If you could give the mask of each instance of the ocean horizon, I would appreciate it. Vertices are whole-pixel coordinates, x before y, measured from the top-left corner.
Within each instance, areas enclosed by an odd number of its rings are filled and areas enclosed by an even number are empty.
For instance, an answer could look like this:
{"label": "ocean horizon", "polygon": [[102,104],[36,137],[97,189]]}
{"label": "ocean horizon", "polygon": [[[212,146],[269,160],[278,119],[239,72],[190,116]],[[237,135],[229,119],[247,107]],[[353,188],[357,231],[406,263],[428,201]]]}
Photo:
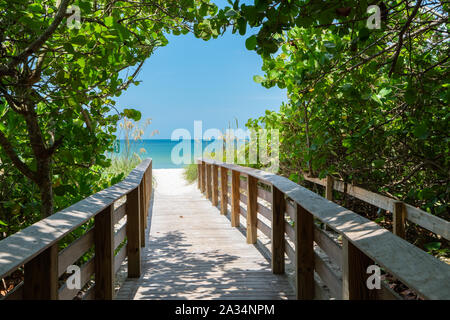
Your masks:
{"label": "ocean horizon", "polygon": [[[172,151],[175,148],[182,149],[184,150],[173,151],[180,156],[178,157],[189,156],[183,154],[183,151],[190,152],[190,163],[194,163],[194,158],[200,157],[207,146],[216,140],[206,140],[184,139],[177,140],[165,139],[146,139],[135,141],[130,139],[130,146],[127,151],[126,140],[121,139],[116,141],[115,150],[112,154],[112,157],[121,157],[126,156],[127,152],[130,156],[135,153],[142,158],[152,158],[153,162],[153,168],[156,169],[183,168],[188,164],[184,163],[175,163],[172,158]],[[194,154],[196,150],[199,154]]]}

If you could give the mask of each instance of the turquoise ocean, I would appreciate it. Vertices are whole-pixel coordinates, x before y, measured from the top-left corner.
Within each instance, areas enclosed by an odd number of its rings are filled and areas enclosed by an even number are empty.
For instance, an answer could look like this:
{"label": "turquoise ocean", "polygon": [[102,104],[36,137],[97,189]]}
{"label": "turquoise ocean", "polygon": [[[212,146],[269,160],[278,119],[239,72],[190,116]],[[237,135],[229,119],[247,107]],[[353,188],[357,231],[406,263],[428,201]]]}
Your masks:
{"label": "turquoise ocean", "polygon": [[[134,153],[138,154],[141,158],[153,158],[153,169],[182,168],[186,166],[186,164],[177,164],[173,162],[171,158],[172,150],[182,142],[184,149],[177,154],[183,157],[183,150],[188,151],[190,146],[191,162],[194,163],[194,150],[200,151],[205,149],[207,145],[214,141],[185,140],[173,141],[169,139],[145,139],[147,140],[134,141],[130,141],[130,147],[128,153],[132,155]],[[120,140],[116,143],[114,156],[121,156],[125,155],[127,151],[125,140]]]}

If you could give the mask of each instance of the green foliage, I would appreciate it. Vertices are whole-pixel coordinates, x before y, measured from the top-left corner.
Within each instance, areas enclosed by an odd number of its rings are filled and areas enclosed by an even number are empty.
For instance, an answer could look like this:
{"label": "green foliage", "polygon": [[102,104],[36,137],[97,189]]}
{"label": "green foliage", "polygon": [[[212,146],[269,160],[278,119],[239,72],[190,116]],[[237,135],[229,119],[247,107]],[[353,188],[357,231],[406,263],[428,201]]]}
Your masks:
{"label": "green foliage", "polygon": [[[271,8],[272,1],[255,1],[255,6],[241,5],[239,15],[244,15],[251,26],[263,25],[257,36],[256,51],[262,54],[264,77],[257,76],[253,79],[267,88],[275,86],[287,89],[289,101],[281,106],[279,112],[269,111],[259,119],[250,119],[246,126],[256,129],[260,127],[280,129],[280,166],[287,176],[300,171],[323,177],[329,174],[377,192],[398,198],[448,219],[448,209],[450,182],[448,166],[449,159],[448,126],[450,114],[448,110],[450,92],[448,86],[448,47],[445,24],[448,7],[438,9],[445,18],[440,18],[429,11],[425,2],[414,17],[400,0],[389,3],[396,6],[396,10],[388,10],[389,18],[382,21],[383,28],[372,30],[366,29],[363,12],[365,4],[352,6],[353,1],[346,2],[352,13],[345,17],[329,16],[336,8],[331,6],[318,12],[318,2],[288,1]],[[276,54],[262,42],[270,39],[275,41],[279,50]],[[398,40],[403,26],[409,35],[401,44]],[[351,23],[344,22],[356,16],[362,19]],[[440,26],[441,31],[431,27],[432,20]],[[329,27],[320,26],[334,22]],[[407,25],[408,16],[412,22]],[[292,179],[297,180],[298,176],[293,175]]]}
{"label": "green foliage", "polygon": [[[111,166],[111,160],[104,155],[113,150],[117,121],[124,117],[138,121],[141,117],[141,112],[128,108],[116,113],[115,98],[132,85],[138,85],[136,78],[145,60],[158,48],[167,45],[167,34],[185,34],[192,29],[198,30],[207,16],[216,14],[217,8],[206,0],[163,1],[156,5],[149,2],[115,2],[113,6],[109,1],[65,0],[56,8],[56,1],[42,0],[32,2],[0,0],[0,155],[2,170],[8,173],[0,176],[1,187],[5,190],[13,185],[13,192],[2,194],[0,211],[1,229],[9,233],[34,221],[41,207],[43,216],[50,214],[86,197],[118,179],[111,176],[112,181],[102,181],[102,169]],[[69,5],[78,5],[81,10],[81,29],[67,27],[68,15],[64,14]],[[128,170],[128,167],[117,168],[112,170]],[[14,219],[18,211],[20,218]]]}
{"label": "green foliage", "polygon": [[197,164],[188,164],[184,169],[183,173],[185,178],[187,182],[192,183],[197,180],[198,176]]}

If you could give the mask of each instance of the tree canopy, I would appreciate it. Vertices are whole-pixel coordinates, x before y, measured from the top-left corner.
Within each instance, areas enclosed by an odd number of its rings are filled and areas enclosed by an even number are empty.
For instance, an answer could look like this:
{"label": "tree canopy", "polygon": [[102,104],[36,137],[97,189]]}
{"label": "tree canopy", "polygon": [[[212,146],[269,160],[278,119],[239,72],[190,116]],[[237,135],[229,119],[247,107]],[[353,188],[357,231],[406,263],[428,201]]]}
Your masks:
{"label": "tree canopy", "polygon": [[[137,120],[141,114],[130,106],[120,113],[115,108],[115,98],[131,85],[137,85],[136,77],[146,59],[158,48],[167,44],[167,33],[177,35],[192,32],[205,16],[217,13],[217,7],[204,0],[154,1],[61,0],[57,3],[53,0],[0,0],[0,126],[1,164],[2,170],[17,172],[34,182],[39,187],[42,216],[48,216],[54,211],[53,192],[57,199],[57,207],[65,206],[73,200],[82,198],[92,193],[93,182],[98,180],[97,169],[109,165],[104,153],[112,147],[117,120],[123,116]],[[74,21],[74,11],[79,9],[80,22]]]}
{"label": "tree canopy", "polygon": [[[245,34],[247,25],[258,28],[257,33],[247,38],[246,47],[262,55],[264,76],[255,76],[255,81],[268,88],[275,86],[287,89],[289,101],[281,106],[279,112],[267,111],[264,116],[249,121],[247,125],[254,128],[262,127],[277,128],[281,131],[281,171],[297,181],[300,173],[323,176],[329,174],[409,202],[420,205],[435,214],[446,215],[449,197],[449,178],[448,167],[449,155],[448,134],[449,112],[449,64],[448,3],[439,1],[334,1],[267,1],[259,0],[250,5],[230,1],[231,6],[220,11],[214,20],[221,26],[232,26],[235,31]],[[380,10],[380,28],[369,28],[367,21],[373,13],[366,10],[375,3]]]}

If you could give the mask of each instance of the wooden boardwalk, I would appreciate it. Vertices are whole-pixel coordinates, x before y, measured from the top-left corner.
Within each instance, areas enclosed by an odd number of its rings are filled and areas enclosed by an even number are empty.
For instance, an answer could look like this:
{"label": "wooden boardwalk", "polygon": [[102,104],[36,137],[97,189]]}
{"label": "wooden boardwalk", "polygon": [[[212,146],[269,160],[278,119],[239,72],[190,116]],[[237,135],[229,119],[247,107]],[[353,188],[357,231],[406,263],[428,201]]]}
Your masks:
{"label": "wooden boardwalk", "polygon": [[274,275],[271,271],[270,264],[253,245],[246,244],[245,236],[237,229],[231,227],[229,218],[225,216],[204,197],[194,184],[188,186],[183,178],[181,169],[161,170],[153,170],[156,181],[153,207],[149,216],[149,227],[147,231],[146,247],[142,249],[142,273],[140,279],[126,279],[115,299],[291,299],[295,297],[294,291],[285,275]]}

